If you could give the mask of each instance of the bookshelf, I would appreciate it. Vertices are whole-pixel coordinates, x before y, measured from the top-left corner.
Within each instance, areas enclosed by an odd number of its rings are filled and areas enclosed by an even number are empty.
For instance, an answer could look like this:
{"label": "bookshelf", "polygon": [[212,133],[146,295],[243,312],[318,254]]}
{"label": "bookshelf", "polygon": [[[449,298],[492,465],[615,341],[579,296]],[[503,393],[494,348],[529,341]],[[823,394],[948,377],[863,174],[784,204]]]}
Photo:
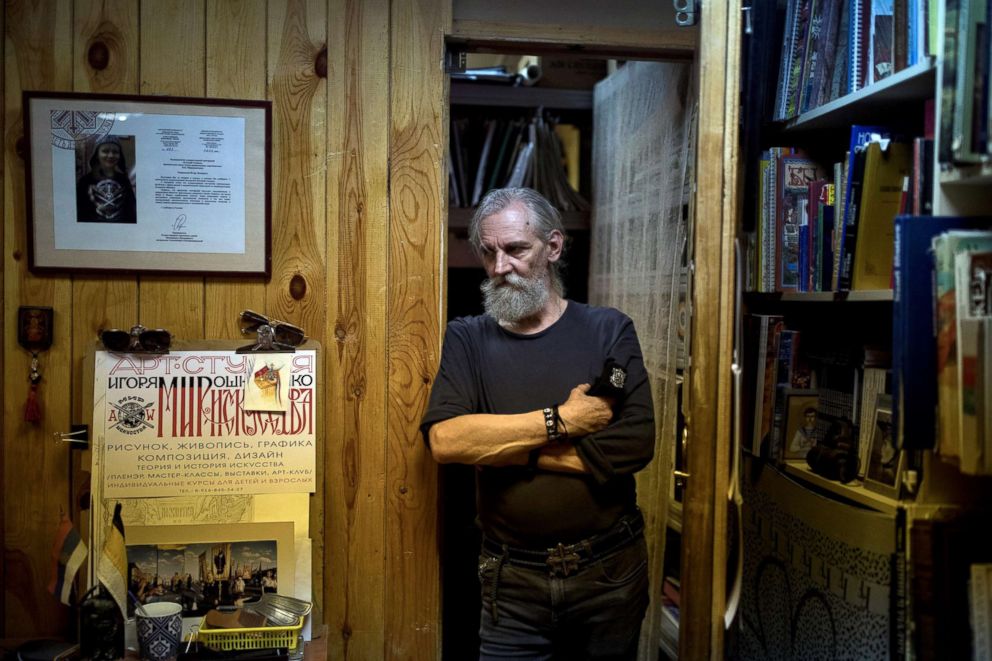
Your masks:
{"label": "bookshelf", "polygon": [[746,297],[749,301],[769,303],[780,302],[805,303],[877,303],[892,302],[894,292],[890,289],[882,290],[851,290],[812,292],[748,292]]}
{"label": "bookshelf", "polygon": [[872,85],[829,102],[784,123],[782,128],[786,133],[836,127],[842,125],[889,119],[892,110],[907,102],[917,102],[933,95],[936,73],[935,58],[929,58],[891,75]]}
{"label": "bookshelf", "polygon": [[[788,479],[806,494],[827,499],[856,510],[877,513],[886,525],[893,524],[897,535],[889,586],[894,596],[889,612],[890,630],[877,633],[893,658],[970,658],[966,580],[957,568],[976,561],[989,562],[992,551],[956,547],[949,531],[961,538],[978,533],[972,521],[988,517],[987,507],[992,478],[966,475],[930,448],[934,441],[926,427],[903,426],[901,438],[911,447],[900,450],[906,466],[892,497],[867,488],[859,478],[843,483],[813,470],[804,458],[781,459],[774,443],[753,442],[754,426],[747,428],[745,420],[744,445],[754,450],[747,463]],[[934,156],[927,165],[924,158],[912,161],[913,178],[931,178],[930,211],[935,216],[988,216],[992,207],[992,148],[981,163],[939,163],[942,129],[941,107],[954,86],[945,83],[944,38],[947,33],[961,39],[964,31],[944,30],[945,3],[934,1],[939,36],[934,50],[919,61],[876,82],[782,121],[770,121],[774,111],[782,115],[783,102],[770,100],[790,87],[752,83],[764,76],[772,81],[791,68],[779,65],[787,48],[782,40],[770,39],[772,54],[763,53],[760,33],[748,54],[753,62],[766,62],[767,71],[748,71],[752,85],[741,90],[745,96],[762,89],[765,100],[749,99],[744,105],[753,111],[743,122],[754,143],[748,156],[752,182],[760,182],[757,149],[795,147],[827,166],[827,180],[848,171],[839,167],[830,170],[829,163],[845,163],[853,125],[890,127],[894,136],[932,138]],[[850,346],[873,344],[878,356],[905,346],[901,317],[904,298],[918,295],[904,283],[901,289],[796,292],[746,292],[743,297],[744,316],[777,318],[784,328],[800,331],[800,348],[808,333],[842,353]],[[858,416],[868,360],[861,366],[853,365],[856,375],[851,388],[854,425],[878,425]],[[779,27],[796,7],[831,7],[832,1],[789,0],[779,7]],[[827,533],[843,543],[857,548],[860,539],[839,520]],[[926,253],[902,265],[902,273],[927,274],[934,269]],[[909,372],[926,373],[927,365],[903,348],[896,362]],[[742,230],[761,229],[757,200],[753,209],[745,209]],[[933,411],[937,404],[937,393],[920,402],[917,389],[911,408]],[[762,367],[755,361],[744,377],[745,387],[757,390],[752,379]],[[790,547],[786,562],[811,552]],[[770,31],[775,22],[757,18],[754,23]],[[775,531],[751,531],[766,539],[775,539]],[[757,416],[762,405],[760,392],[750,415]],[[787,505],[779,492],[770,497],[776,504]],[[917,313],[926,319],[935,314],[932,308]],[[872,369],[884,369],[884,358],[878,358]],[[806,579],[799,570],[792,589]],[[955,101],[972,98],[958,90]],[[941,631],[944,648],[931,633]],[[778,410],[780,425],[789,411]],[[984,82],[987,87],[989,66],[986,61]],[[752,511],[751,521],[761,517],[761,512]],[[766,505],[764,493],[755,502]],[[957,53],[971,52],[959,44]],[[855,443],[865,439],[854,431]],[[876,4],[863,0],[870,11]],[[778,438],[792,438],[783,430]],[[765,352],[778,349],[769,343]]]}
{"label": "bookshelf", "polygon": [[[454,180],[449,176],[449,192],[455,181],[460,182],[459,205],[449,194],[448,219],[448,267],[459,275],[449,278],[449,310],[453,316],[481,313],[477,286],[484,275],[467,239],[467,230],[475,208],[470,204],[475,195],[476,181],[484,150],[485,134],[489,122],[496,123],[480,195],[490,188],[505,185],[505,181],[492,174],[493,158],[501,151],[499,133],[511,123],[525,124],[538,115],[549,116],[563,124],[576,126],[578,137],[578,178],[580,195],[589,201],[593,95],[592,90],[534,86],[512,86],[481,82],[452,80],[450,87],[450,115],[452,123],[449,158],[456,173]],[[525,182],[543,193],[561,210],[563,223],[571,239],[564,282],[571,298],[584,301],[588,291],[587,273],[590,250],[590,207],[581,210],[567,208],[556,201],[555,196],[533,182]],[[526,128],[516,141],[507,138],[502,170],[506,170],[514,145],[527,142]]]}
{"label": "bookshelf", "polygon": [[825,478],[812,471],[807,465],[805,461],[788,460],[781,466],[784,473],[816,488],[840,498],[872,509],[887,514],[895,515],[901,504],[899,500],[872,491],[866,488],[860,480],[845,483]]}

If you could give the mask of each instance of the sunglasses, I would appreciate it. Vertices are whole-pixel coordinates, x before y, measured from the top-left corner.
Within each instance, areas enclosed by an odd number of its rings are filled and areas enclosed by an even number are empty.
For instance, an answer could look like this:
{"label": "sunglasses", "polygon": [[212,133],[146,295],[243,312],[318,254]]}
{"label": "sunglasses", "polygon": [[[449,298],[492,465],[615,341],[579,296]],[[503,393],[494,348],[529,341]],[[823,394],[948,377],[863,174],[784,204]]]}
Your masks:
{"label": "sunglasses", "polygon": [[249,310],[244,310],[240,315],[242,326],[241,330],[242,334],[258,333],[265,334],[264,326],[270,328],[272,333],[274,342],[289,347],[299,346],[307,339],[303,330],[297,326],[281,321],[269,318],[259,313]]}
{"label": "sunglasses", "polygon": [[171,344],[172,335],[165,329],[147,329],[141,325],[135,325],[128,331],[117,329],[103,330],[99,336],[105,348],[113,352],[132,353],[167,353]]}

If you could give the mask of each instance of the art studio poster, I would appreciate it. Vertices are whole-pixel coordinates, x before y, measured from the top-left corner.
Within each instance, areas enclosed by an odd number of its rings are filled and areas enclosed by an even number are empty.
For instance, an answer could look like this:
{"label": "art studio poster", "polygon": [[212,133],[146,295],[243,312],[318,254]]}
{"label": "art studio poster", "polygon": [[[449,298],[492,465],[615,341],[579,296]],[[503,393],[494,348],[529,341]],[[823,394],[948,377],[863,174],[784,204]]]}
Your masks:
{"label": "art studio poster", "polygon": [[[239,354],[233,351],[174,351],[165,355],[96,353],[94,380],[94,425],[101,440],[98,458],[105,498],[142,498],[147,497],[312,492],[315,488],[315,466],[317,359],[313,349],[281,354]],[[260,375],[278,383],[278,396],[267,397],[259,391]]]}

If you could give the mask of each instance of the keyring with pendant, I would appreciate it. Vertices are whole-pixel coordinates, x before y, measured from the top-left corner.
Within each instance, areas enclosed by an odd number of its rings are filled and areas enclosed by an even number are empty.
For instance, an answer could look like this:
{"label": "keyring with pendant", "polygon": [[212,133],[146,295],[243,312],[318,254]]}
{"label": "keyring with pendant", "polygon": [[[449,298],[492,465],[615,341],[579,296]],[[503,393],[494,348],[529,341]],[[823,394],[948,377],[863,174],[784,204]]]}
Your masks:
{"label": "keyring with pendant", "polygon": [[31,359],[29,375],[30,386],[24,412],[24,421],[35,424],[41,420],[41,412],[38,400],[38,386],[41,381],[38,356],[40,352],[49,349],[53,341],[54,313],[52,307],[19,306],[18,311],[18,344],[31,353]]}

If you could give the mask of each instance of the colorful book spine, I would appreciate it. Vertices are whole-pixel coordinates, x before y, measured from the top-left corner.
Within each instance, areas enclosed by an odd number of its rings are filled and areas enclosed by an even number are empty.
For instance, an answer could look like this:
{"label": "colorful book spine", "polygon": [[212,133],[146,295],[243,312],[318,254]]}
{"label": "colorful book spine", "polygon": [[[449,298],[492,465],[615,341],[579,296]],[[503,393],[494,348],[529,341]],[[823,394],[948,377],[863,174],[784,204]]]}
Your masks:
{"label": "colorful book spine", "polygon": [[[992,252],[967,251],[955,254],[955,283],[956,293],[958,357],[957,366],[958,412],[959,416],[958,441],[961,471],[970,474],[983,474],[989,472],[992,468],[983,455],[984,441],[979,420],[980,399],[984,396],[979,387],[981,325],[992,313],[992,303],[988,298],[989,284],[992,279]],[[988,237],[992,241],[992,231]]]}
{"label": "colorful book spine", "polygon": [[821,170],[816,163],[801,155],[790,155],[779,158],[779,171],[776,224],[776,252],[777,260],[776,291],[797,291],[799,286],[799,228],[803,206],[807,200],[809,192],[809,184],[822,176]]}
{"label": "colorful book spine", "polygon": [[782,317],[778,315],[753,315],[757,320],[757,358],[755,362],[755,374],[753,426],[750,450],[755,456],[760,455],[763,442],[767,443],[767,439],[771,429],[774,400],[774,385],[776,369],[778,335],[782,328]]}
{"label": "colorful book spine", "polygon": [[940,233],[931,242],[934,270],[933,276],[935,301],[934,310],[936,347],[937,429],[937,450],[945,459],[954,460],[959,456],[959,428],[960,392],[957,375],[958,355],[958,317],[955,268],[955,258],[958,253],[992,249],[992,233],[978,230],[957,230]]}
{"label": "colorful book spine", "polygon": [[869,0],[868,46],[868,61],[869,65],[865,73],[865,85],[873,84],[887,77],[893,73],[893,59],[894,13],[893,0]]}
{"label": "colorful book spine", "polygon": [[794,45],[797,39],[797,8],[800,0],[788,0],[786,7],[786,13],[778,81],[776,92],[774,120],[782,120],[787,118],[786,111],[789,80],[792,67],[792,60],[794,53]]}
{"label": "colorful book spine", "polygon": [[944,0],[943,49],[940,60],[941,72],[941,88],[939,95],[941,104],[939,129],[940,133],[938,158],[941,163],[952,163],[954,155],[953,143],[956,106],[956,88],[958,60],[959,5],[968,0]]}
{"label": "colorful book spine", "polygon": [[811,14],[815,0],[798,0],[796,10],[795,37],[793,43],[793,53],[790,59],[789,76],[786,91],[785,119],[792,118],[799,114],[799,100],[801,84],[806,63],[806,53],[809,40],[809,27]]}

